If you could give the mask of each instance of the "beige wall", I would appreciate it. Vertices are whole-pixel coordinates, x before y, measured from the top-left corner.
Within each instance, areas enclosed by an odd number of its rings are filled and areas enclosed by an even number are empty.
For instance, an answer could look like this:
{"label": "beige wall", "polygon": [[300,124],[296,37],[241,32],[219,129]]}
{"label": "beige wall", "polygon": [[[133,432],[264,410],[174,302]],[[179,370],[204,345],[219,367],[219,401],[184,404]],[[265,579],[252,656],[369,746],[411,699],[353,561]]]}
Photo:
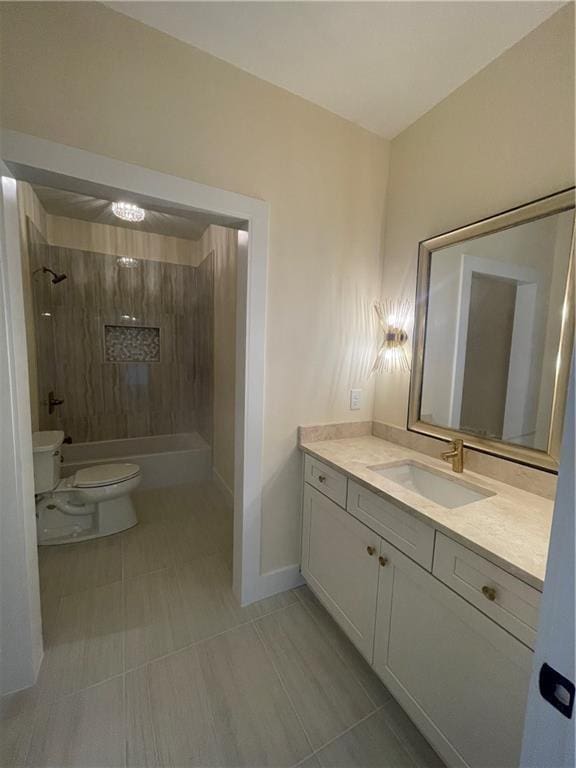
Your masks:
{"label": "beige wall", "polygon": [[[371,308],[379,273],[381,226],[387,176],[388,142],[320,108],[210,56],[99,5],[76,3],[2,4],[4,105],[2,120],[5,127],[269,201],[271,208],[270,255],[267,296],[263,538],[262,569],[266,571],[299,562],[299,496],[300,462],[296,448],[297,424],[371,419],[373,404],[373,381],[366,378],[373,351],[367,329],[372,329]],[[359,411],[348,410],[349,388],[357,386],[364,388],[363,408]]]}
{"label": "beige wall", "polygon": [[213,469],[217,474],[219,482],[224,484],[232,496],[234,487],[234,439],[235,417],[235,355],[236,333],[236,265],[238,232],[219,226],[210,226],[205,232],[201,240],[201,252],[203,258],[213,253],[214,305],[214,378],[212,452],[213,456]]}
{"label": "beige wall", "polygon": [[[567,6],[506,52],[397,137],[392,143],[384,246],[383,291],[386,296],[414,300],[418,241],[574,185],[574,6]],[[380,376],[377,382],[374,416],[377,420],[400,426],[406,426],[409,374],[396,373]]]}

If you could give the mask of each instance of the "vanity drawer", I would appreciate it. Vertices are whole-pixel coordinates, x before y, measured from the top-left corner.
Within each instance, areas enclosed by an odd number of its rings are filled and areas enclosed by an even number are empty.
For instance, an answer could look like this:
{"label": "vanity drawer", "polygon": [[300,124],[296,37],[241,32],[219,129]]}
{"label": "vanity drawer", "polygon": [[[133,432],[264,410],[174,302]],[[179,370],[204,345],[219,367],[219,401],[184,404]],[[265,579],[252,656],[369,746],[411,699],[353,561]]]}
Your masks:
{"label": "vanity drawer", "polygon": [[347,485],[347,478],[329,466],[306,454],[305,459],[305,481],[314,487],[326,496],[344,508],[346,507]]}
{"label": "vanity drawer", "polygon": [[417,519],[412,515],[383,498],[371,492],[353,481],[349,481],[347,507],[349,512],[396,547],[425,568],[431,571],[434,546],[434,529]]}
{"label": "vanity drawer", "polygon": [[484,558],[437,531],[434,555],[433,574],[451,588],[528,646],[534,648],[537,628],[540,597],[541,593]]}

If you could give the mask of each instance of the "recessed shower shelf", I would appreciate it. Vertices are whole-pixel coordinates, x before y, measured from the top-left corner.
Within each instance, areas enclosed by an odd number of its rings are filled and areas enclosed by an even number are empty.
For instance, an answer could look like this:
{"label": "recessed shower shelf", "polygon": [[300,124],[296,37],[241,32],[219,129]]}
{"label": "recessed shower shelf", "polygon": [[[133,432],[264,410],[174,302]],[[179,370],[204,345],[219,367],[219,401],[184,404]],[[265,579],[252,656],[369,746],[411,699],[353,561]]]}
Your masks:
{"label": "recessed shower shelf", "polygon": [[131,326],[119,325],[104,325],[104,353],[106,362],[119,362],[123,363],[136,362],[160,362],[160,327]]}

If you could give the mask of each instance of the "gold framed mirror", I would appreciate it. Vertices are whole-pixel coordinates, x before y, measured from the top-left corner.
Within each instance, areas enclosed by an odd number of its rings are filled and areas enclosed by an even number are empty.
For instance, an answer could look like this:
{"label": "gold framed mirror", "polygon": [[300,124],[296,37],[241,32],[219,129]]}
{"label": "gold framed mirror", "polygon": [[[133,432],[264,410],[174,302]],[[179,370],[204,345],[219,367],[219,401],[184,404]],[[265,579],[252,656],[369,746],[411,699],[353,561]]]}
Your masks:
{"label": "gold framed mirror", "polygon": [[550,471],[557,471],[566,398],[569,366],[574,342],[574,223],[575,189],[571,188],[419,243],[416,305],[408,419],[408,430],[442,438],[462,438],[467,447]]}

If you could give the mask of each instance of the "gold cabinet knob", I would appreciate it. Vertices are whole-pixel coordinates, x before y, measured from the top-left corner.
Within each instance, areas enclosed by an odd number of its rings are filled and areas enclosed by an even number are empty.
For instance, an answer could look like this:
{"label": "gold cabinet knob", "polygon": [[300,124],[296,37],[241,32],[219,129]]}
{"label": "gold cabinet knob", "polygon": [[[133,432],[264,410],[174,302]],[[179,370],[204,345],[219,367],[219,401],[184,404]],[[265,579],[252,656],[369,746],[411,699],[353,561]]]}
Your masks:
{"label": "gold cabinet knob", "polygon": [[374,555],[376,550],[375,547],[369,545],[368,547],[367,545],[367,553],[371,556],[373,556]]}
{"label": "gold cabinet knob", "polygon": [[493,601],[496,599],[496,592],[495,588],[486,585],[482,587],[482,593],[488,600]]}
{"label": "gold cabinet knob", "polygon": [[383,567],[387,565],[388,561],[388,559],[382,556],[379,556],[378,560],[380,565]]}
{"label": "gold cabinet knob", "polygon": [[319,474],[318,479],[320,483],[325,483],[326,479],[326,476],[322,475],[320,475]]}

